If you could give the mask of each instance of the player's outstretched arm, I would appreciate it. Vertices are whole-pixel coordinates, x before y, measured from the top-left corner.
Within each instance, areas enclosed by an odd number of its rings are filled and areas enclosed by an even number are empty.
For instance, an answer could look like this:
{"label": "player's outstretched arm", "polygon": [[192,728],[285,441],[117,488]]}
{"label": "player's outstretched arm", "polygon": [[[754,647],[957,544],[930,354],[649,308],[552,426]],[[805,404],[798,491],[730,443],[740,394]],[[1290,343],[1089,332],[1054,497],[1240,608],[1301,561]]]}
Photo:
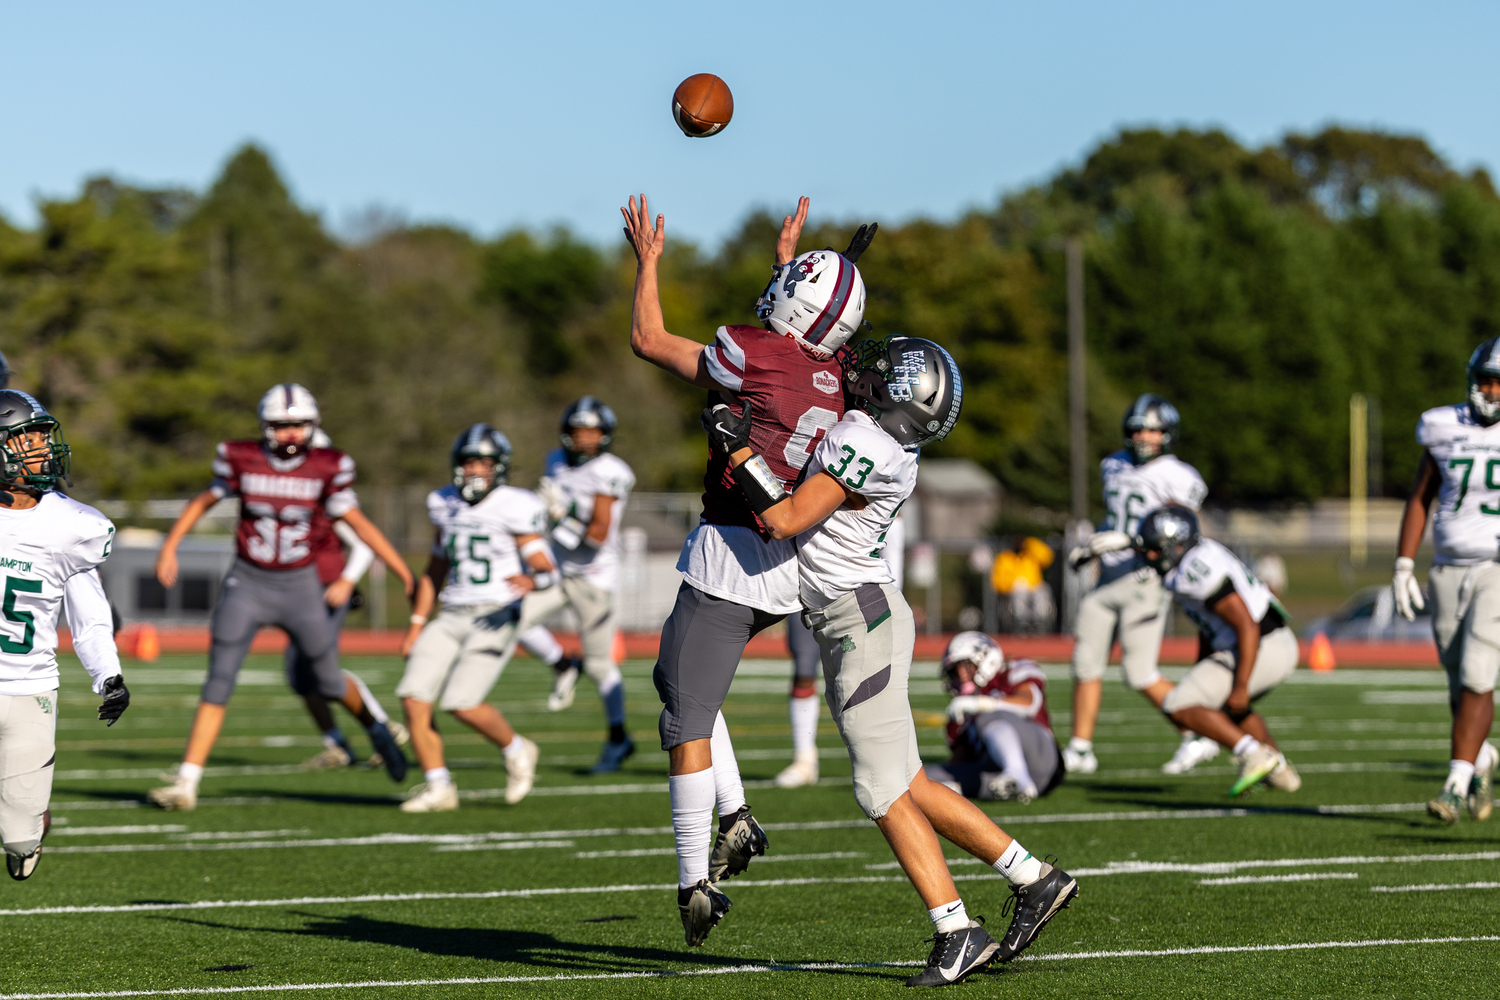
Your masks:
{"label": "player's outstretched arm", "polygon": [[450,564],[443,552],[441,530],[435,532],[432,550],[427,567],[417,582],[413,596],[413,605],[408,631],[402,642],[400,654],[403,658],[407,656],[435,607],[437,595],[449,572]]}
{"label": "player's outstretched arm", "polygon": [[631,345],[635,354],[689,383],[708,389],[723,389],[708,373],[703,344],[669,333],[665,327],[659,292],[658,263],[664,248],[664,216],[658,213],[652,225],[646,197],[643,193],[639,202],[632,196],[627,207],[620,208],[625,221],[624,232],[637,257],[638,265],[632,308]]}
{"label": "player's outstretched arm", "polygon": [[177,549],[183,537],[191,530],[207,511],[219,501],[220,497],[213,489],[203,491],[189,502],[172,526],[162,544],[155,565],[156,577],[163,587],[170,588],[175,584],[178,573]]}
{"label": "player's outstretched arm", "polygon": [[1415,613],[1425,607],[1425,598],[1414,574],[1414,558],[1419,548],[1426,526],[1431,504],[1439,491],[1440,479],[1438,467],[1430,452],[1424,449],[1415,484],[1404,509],[1398,539],[1398,555],[1395,563],[1392,584],[1397,611],[1408,620],[1415,620]]}
{"label": "player's outstretched arm", "polygon": [[375,553],[402,581],[404,591],[408,598],[413,597],[415,584],[412,572],[405,561],[381,531],[356,507],[346,512],[340,519],[348,524],[359,538],[372,549]]}
{"label": "player's outstretched arm", "polygon": [[787,494],[762,457],[752,452],[748,443],[753,419],[751,403],[746,399],[738,411],[723,402],[704,409],[702,421],[712,446],[728,455],[735,479],[745,493],[751,507],[776,540],[790,538],[819,523],[848,500],[858,507],[864,506],[864,499],[824,470],[806,480],[791,494]]}
{"label": "player's outstretched arm", "polygon": [[799,197],[797,208],[794,214],[785,217],[776,248],[775,262],[778,267],[784,265],[795,259],[802,229],[806,221],[810,202],[808,196]]}

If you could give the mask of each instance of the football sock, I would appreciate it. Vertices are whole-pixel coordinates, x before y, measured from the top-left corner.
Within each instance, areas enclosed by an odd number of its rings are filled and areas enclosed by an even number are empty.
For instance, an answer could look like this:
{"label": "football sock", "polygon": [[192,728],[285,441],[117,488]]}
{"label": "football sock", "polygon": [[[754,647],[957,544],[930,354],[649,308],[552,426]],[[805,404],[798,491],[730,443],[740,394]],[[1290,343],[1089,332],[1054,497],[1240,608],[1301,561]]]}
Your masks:
{"label": "football sock", "polygon": [[538,624],[527,629],[518,636],[518,643],[548,666],[555,666],[564,654],[563,648],[552,633],[543,625]]}
{"label": "football sock", "polygon": [[617,666],[611,665],[609,672],[598,682],[599,691],[605,710],[609,726],[623,726],[625,719],[625,692],[622,676]]}
{"label": "football sock", "polygon": [[184,762],[179,765],[178,776],[178,781],[187,784],[196,789],[200,782],[205,769],[200,765]]}
{"label": "football sock", "polygon": [[1444,786],[1444,791],[1451,791],[1461,797],[1467,795],[1472,780],[1475,772],[1475,765],[1464,760],[1452,759],[1450,763],[1450,772]]}
{"label": "football sock", "polygon": [[712,844],[712,816],[715,799],[715,776],[712,768],[701,771],[668,777],[673,829],[679,865],[679,888],[690,887],[707,877]]}
{"label": "football sock", "polygon": [[345,670],[344,675],[353,683],[361,698],[363,703],[378,723],[385,724],[389,722],[389,716],[361,678],[352,672]]}
{"label": "football sock", "polygon": [[1246,733],[1234,746],[1232,751],[1235,756],[1242,757],[1247,755],[1259,749],[1261,746],[1260,742],[1250,735]]}
{"label": "football sock", "polygon": [[451,773],[447,767],[438,767],[424,771],[424,780],[430,785],[443,785],[452,783]]}
{"label": "football sock", "polygon": [[1181,744],[1186,745],[1196,742],[1199,738],[1198,734],[1190,730],[1185,730],[1180,733],[1181,739]]}
{"label": "football sock", "polygon": [[727,816],[732,817],[745,803],[744,789],[735,754],[724,717],[720,711],[716,718],[711,739],[712,771],[716,794],[718,811],[721,821]]}
{"label": "football sock", "polygon": [[937,933],[948,933],[966,928],[970,922],[963,901],[961,899],[929,909],[929,916]]}
{"label": "football sock", "polygon": [[807,697],[792,696],[789,700],[789,713],[792,735],[792,743],[794,751],[812,750],[816,748],[816,740],[820,699],[815,694]]}
{"label": "football sock", "polygon": [[1078,754],[1084,755],[1092,752],[1092,741],[1076,737],[1071,737],[1067,748]]}
{"label": "football sock", "polygon": [[1014,779],[1021,790],[1034,795],[1036,787],[1028,768],[1023,747],[1019,735],[1013,727],[1001,721],[985,727],[982,736],[991,757],[1000,762],[1004,774]]}
{"label": "football sock", "polygon": [[512,757],[521,754],[524,750],[525,744],[518,734],[515,735],[510,743],[501,748],[503,756],[508,757]]}
{"label": "football sock", "polygon": [[1014,885],[1027,885],[1038,880],[1042,876],[1041,863],[1028,852],[1018,841],[1013,840],[992,867]]}

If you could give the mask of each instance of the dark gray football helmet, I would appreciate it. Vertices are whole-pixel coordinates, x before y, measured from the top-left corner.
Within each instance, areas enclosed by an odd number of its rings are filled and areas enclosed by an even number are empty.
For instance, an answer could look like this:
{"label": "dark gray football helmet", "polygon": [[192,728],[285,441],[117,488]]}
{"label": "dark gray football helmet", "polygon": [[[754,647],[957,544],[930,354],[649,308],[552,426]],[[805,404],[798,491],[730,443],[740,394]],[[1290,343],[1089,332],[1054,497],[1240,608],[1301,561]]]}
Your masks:
{"label": "dark gray football helmet", "polygon": [[[1180,419],[1177,409],[1166,399],[1154,393],[1144,393],[1137,398],[1123,418],[1122,429],[1126,448],[1135,464],[1140,465],[1165,453],[1171,452],[1176,442]],[[1135,441],[1132,436],[1137,430],[1161,430],[1164,435],[1160,446],[1150,445]]]}
{"label": "dark gray football helmet", "polygon": [[962,406],[963,380],[954,359],[938,344],[925,339],[894,336],[879,340],[867,340],[841,350],[838,356],[843,369],[846,390],[856,404],[908,451],[915,451],[925,445],[944,439],[956,423]]}
{"label": "dark gray football helmet", "polygon": [[[455,440],[450,455],[454,483],[463,499],[472,504],[476,504],[497,487],[506,483],[512,455],[512,445],[504,434],[487,423],[476,423],[465,429]],[[495,462],[493,477],[466,475],[463,468],[464,461],[471,458],[492,458]]]}
{"label": "dark gray football helmet", "polygon": [[13,375],[13,371],[9,368],[7,359],[3,352],[0,352],[0,390],[6,389]]}
{"label": "dark gray football helmet", "polygon": [[1139,522],[1133,545],[1148,563],[1163,576],[1177,566],[1185,554],[1200,542],[1201,536],[1198,519],[1193,510],[1177,505],[1167,505],[1148,512]]}
{"label": "dark gray football helmet", "polygon": [[599,428],[603,433],[599,446],[600,453],[608,450],[618,423],[615,413],[610,407],[591,395],[587,395],[574,402],[564,411],[560,423],[560,440],[570,466],[581,465],[593,456],[574,449],[571,431],[576,428]]}
{"label": "dark gray football helmet", "polygon": [[1472,413],[1477,422],[1484,426],[1491,426],[1500,420],[1500,400],[1490,402],[1479,389],[1478,383],[1479,377],[1500,378],[1500,337],[1487,339],[1473,352],[1467,366],[1468,397]]}
{"label": "dark gray football helmet", "polygon": [[6,389],[0,391],[0,444],[0,458],[4,459],[0,472],[0,481],[35,492],[43,492],[55,488],[59,482],[70,482],[70,449],[64,440],[60,424],[35,398],[24,392]]}

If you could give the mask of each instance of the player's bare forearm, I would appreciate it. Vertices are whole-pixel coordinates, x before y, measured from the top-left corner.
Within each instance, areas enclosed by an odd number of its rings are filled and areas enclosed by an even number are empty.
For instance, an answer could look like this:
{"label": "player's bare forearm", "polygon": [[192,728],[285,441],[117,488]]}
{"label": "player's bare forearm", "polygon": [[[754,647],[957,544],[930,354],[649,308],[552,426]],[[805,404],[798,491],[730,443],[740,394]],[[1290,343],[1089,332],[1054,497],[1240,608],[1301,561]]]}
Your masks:
{"label": "player's bare forearm", "polygon": [[1238,641],[1238,655],[1235,670],[1234,687],[1236,691],[1248,691],[1249,680],[1256,660],[1260,635],[1259,625],[1249,611],[1244,601],[1237,592],[1232,592],[1212,606],[1211,610],[1222,618],[1235,630]]}
{"label": "player's bare forearm", "polygon": [[596,545],[602,545],[607,538],[611,526],[613,506],[615,498],[607,494],[595,494],[594,505],[592,516],[587,529],[586,537]]}
{"label": "player's bare forearm", "polygon": [[182,539],[220,498],[213,490],[205,490],[189,502],[172,526],[162,544],[155,562],[155,575],[162,586],[170,588],[175,584],[178,571],[176,551]]}
{"label": "player's bare forearm", "polygon": [[436,596],[449,572],[449,563],[446,558],[432,556],[423,574],[417,581],[413,601],[413,615],[420,617],[429,617],[436,603]]}
{"label": "player's bare forearm", "polygon": [[[544,547],[525,554],[526,565],[536,572],[552,572],[558,569],[549,549]],[[523,549],[531,543],[543,539],[540,534],[515,535],[515,542],[518,549]]]}
{"label": "player's bare forearm", "polygon": [[1419,548],[1426,527],[1430,506],[1437,494],[1440,483],[1437,466],[1430,453],[1424,450],[1414,485],[1403,512],[1398,541],[1398,556],[1414,558]]}
{"label": "player's bare forearm", "polygon": [[[821,522],[854,495],[841,482],[823,470],[801,483],[790,496],[766,510],[759,517],[776,540],[793,537]],[[750,458],[753,454],[750,448],[741,448],[731,455],[731,463],[737,467]]]}
{"label": "player's bare forearm", "polygon": [[403,558],[380,530],[357,507],[344,514],[341,519],[349,525],[360,539],[402,580],[404,591],[408,596],[412,596],[414,583],[413,574]]}

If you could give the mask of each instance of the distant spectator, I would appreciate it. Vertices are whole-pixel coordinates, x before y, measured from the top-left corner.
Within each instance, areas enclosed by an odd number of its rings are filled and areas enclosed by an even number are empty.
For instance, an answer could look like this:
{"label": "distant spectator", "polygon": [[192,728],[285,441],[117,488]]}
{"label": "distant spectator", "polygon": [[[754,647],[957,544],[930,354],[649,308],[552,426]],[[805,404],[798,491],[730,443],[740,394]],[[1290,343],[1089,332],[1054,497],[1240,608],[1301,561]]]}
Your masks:
{"label": "distant spectator", "polygon": [[1284,559],[1274,551],[1269,551],[1260,556],[1254,565],[1254,574],[1264,582],[1274,595],[1279,598],[1283,596],[1288,582],[1287,569]]}
{"label": "distant spectator", "polygon": [[995,558],[992,573],[992,583],[997,592],[1007,597],[1013,631],[1020,634],[1035,634],[1048,629],[1054,614],[1054,602],[1052,590],[1042,577],[1055,558],[1053,551],[1046,543],[1035,537],[1016,536],[1010,549],[1001,551]]}

